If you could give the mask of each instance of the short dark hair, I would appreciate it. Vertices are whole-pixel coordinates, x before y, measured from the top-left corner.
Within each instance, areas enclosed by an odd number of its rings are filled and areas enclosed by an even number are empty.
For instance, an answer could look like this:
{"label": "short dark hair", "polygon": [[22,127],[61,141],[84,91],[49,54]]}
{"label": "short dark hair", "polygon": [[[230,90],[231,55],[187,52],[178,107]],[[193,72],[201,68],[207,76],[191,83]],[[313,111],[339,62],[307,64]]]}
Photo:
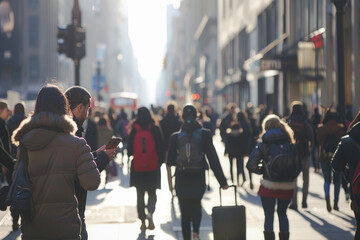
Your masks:
{"label": "short dark hair", "polygon": [[35,109],[34,114],[36,114],[42,112],[49,112],[61,115],[69,114],[69,106],[67,98],[65,96],[59,88],[58,86],[52,84],[48,84],[41,88],[37,96],[35,105]]}
{"label": "short dark hair", "polygon": [[5,110],[3,109],[8,108],[8,105],[6,101],[2,100],[0,100],[0,110]]}
{"label": "short dark hair", "polygon": [[72,110],[78,106],[80,104],[86,105],[90,103],[91,96],[89,92],[83,87],[79,86],[75,86],[68,88],[65,92],[65,96],[66,96],[69,102],[70,108]]}
{"label": "short dark hair", "polygon": [[21,103],[17,103],[14,107],[14,114],[24,114],[25,112],[25,108],[23,104]]}

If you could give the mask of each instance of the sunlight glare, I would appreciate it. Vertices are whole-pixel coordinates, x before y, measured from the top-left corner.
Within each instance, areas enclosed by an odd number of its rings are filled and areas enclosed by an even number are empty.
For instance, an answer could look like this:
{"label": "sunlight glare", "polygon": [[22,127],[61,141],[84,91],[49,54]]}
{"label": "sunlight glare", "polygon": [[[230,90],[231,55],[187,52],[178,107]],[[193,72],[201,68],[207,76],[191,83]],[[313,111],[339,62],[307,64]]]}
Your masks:
{"label": "sunlight glare", "polygon": [[[159,74],[162,69],[162,61],[165,55],[166,37],[166,7],[167,1],[130,0],[129,3],[129,32],[135,55],[138,61],[139,71],[142,77],[146,79],[149,91],[151,94],[155,94],[156,81],[157,81]],[[152,95],[150,100],[155,99]]]}

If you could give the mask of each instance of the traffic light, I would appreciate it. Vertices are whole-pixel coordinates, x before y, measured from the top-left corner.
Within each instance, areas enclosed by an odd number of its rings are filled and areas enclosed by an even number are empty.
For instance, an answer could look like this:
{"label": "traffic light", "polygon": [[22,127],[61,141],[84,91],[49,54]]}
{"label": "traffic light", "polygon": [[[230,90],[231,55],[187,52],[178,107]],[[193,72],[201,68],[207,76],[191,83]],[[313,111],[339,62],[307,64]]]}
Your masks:
{"label": "traffic light", "polygon": [[72,58],[73,58],[74,54],[74,27],[71,25],[67,25],[67,27],[66,28],[60,27],[58,27],[57,32],[58,45],[57,46],[57,52],[60,54],[66,54],[67,57]]}
{"label": "traffic light", "polygon": [[198,93],[194,93],[193,95],[192,93],[192,100],[199,100],[200,99],[200,95]]}
{"label": "traffic light", "polygon": [[74,57],[78,59],[80,59],[84,57],[86,53],[85,46],[86,33],[86,29],[83,27],[75,27],[74,37],[75,43],[74,50],[75,52]]}
{"label": "traffic light", "polygon": [[60,54],[66,54],[67,57],[74,59],[80,59],[84,57],[86,53],[85,50],[85,36],[86,32],[85,28],[72,25],[67,25],[67,27],[65,28],[58,27],[57,33],[58,43],[57,52]]}

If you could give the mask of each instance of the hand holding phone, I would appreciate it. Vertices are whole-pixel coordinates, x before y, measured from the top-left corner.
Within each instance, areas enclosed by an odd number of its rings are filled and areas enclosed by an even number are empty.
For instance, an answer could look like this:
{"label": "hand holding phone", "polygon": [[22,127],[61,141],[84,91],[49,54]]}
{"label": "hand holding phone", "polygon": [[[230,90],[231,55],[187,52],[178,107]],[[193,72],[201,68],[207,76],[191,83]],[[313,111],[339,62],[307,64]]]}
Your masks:
{"label": "hand holding phone", "polygon": [[122,138],[118,137],[115,137],[110,140],[109,141],[106,145],[105,149],[111,149],[116,148],[119,144],[121,142]]}

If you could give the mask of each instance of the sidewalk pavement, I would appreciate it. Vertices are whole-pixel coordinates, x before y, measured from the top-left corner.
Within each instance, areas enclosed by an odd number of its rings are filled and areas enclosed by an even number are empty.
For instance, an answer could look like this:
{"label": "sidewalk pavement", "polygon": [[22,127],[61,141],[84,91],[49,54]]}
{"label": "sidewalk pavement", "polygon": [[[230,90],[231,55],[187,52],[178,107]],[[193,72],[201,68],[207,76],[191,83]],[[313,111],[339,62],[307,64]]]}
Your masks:
{"label": "sidewalk pavement", "polygon": [[[148,240],[152,239],[163,240],[182,240],[180,215],[177,198],[172,198],[168,189],[165,166],[162,166],[162,189],[157,192],[158,199],[154,216],[155,230],[140,231],[140,222],[137,218],[136,203],[136,188],[129,188],[129,176],[126,168],[118,170],[119,175],[116,179],[112,179],[108,184],[100,186],[100,190],[89,192],[86,213],[86,218],[89,240],[125,240]],[[353,239],[355,228],[355,222],[352,211],[350,210],[343,191],[340,192],[339,211],[327,212],[325,205],[322,176],[310,168],[310,183],[307,209],[302,209],[299,205],[299,211],[288,210],[288,215],[290,227],[290,240],[317,240],[334,239],[349,240]],[[253,174],[254,190],[250,190],[248,180],[243,187],[238,187],[237,192],[238,204],[246,205],[247,240],[258,240],[263,239],[263,232],[264,215],[260,199],[257,194],[261,176]],[[219,205],[219,195],[218,184],[212,172],[210,172],[210,182],[211,190],[206,192],[202,202],[203,213],[199,237],[203,240],[213,240],[211,218],[212,207]],[[11,217],[9,211],[0,213],[0,239],[10,240],[15,239],[20,239],[20,231],[11,232]],[[218,136],[214,136],[214,143],[221,160],[224,172],[230,185],[229,160],[222,156],[223,148]],[[234,193],[231,189],[223,192],[223,205],[234,205]],[[302,195],[301,191],[302,175],[300,174],[298,181],[299,189],[298,198],[301,199]],[[274,230],[277,234],[279,228],[277,216],[275,212]],[[330,192],[333,194],[333,185]],[[246,170],[247,179],[248,175]]]}

